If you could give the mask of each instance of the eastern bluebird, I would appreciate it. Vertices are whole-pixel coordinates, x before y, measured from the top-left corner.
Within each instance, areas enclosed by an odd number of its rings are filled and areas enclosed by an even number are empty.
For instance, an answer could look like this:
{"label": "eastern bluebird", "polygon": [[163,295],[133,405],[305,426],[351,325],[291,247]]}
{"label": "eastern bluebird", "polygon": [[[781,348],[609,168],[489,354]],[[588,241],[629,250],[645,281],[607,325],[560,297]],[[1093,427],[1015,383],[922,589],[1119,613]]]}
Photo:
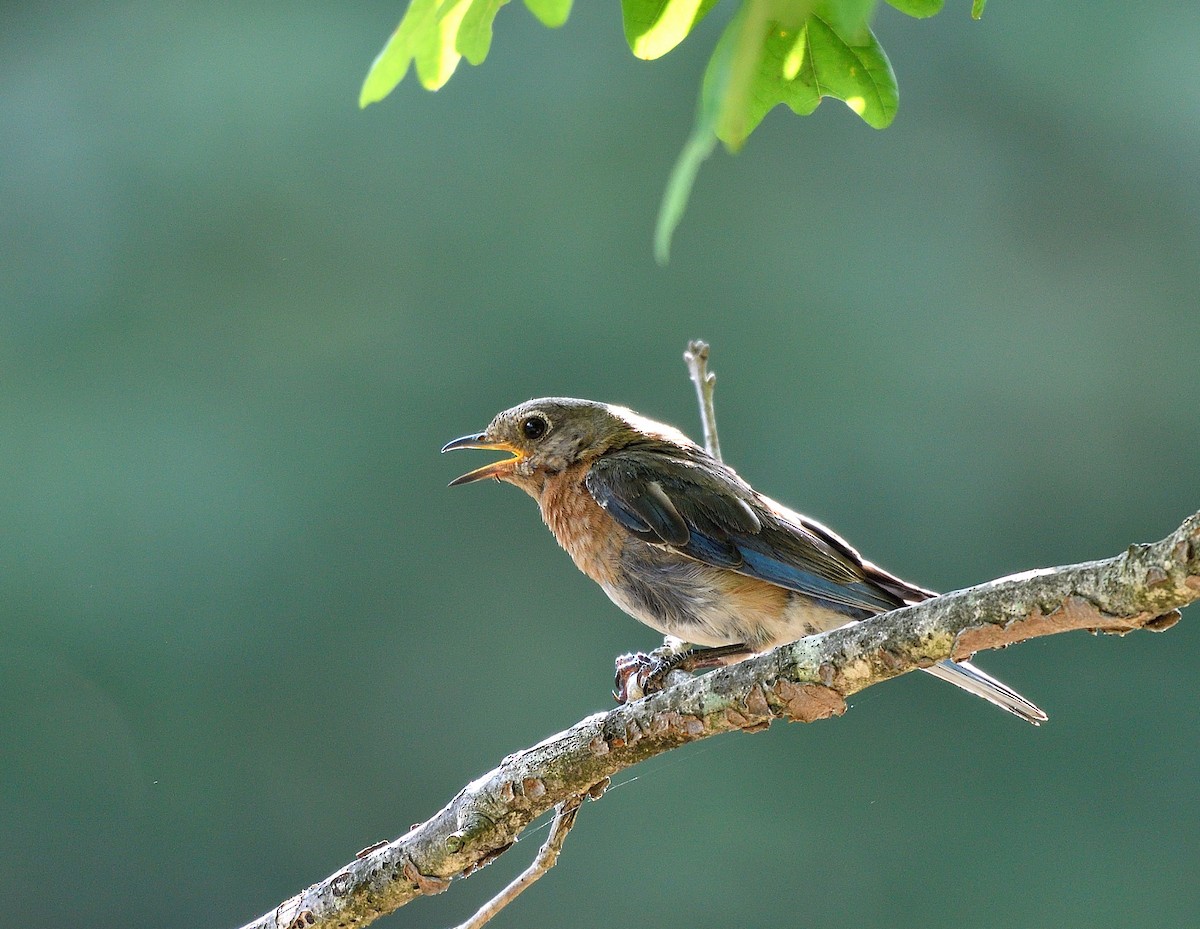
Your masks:
{"label": "eastern bluebird", "polygon": [[[485,431],[450,441],[441,451],[465,448],[504,450],[514,456],[461,475],[450,486],[492,477],[519,486],[538,502],[543,520],[577,565],[626,613],[678,642],[710,647],[725,663],[934,596],[862,559],[855,549],[829,529],[763,495],[673,427],[650,420],[626,408],[571,398],[534,399],[498,414]],[[1048,717],[1037,706],[967,662],[945,661],[926,670],[1036,725]]]}

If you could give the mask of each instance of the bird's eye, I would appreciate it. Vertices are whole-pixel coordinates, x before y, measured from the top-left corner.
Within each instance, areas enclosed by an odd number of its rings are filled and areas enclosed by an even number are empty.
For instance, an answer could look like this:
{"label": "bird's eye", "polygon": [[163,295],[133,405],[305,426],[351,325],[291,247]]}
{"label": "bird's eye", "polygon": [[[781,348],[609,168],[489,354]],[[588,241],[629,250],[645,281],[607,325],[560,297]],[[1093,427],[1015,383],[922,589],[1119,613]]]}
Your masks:
{"label": "bird's eye", "polygon": [[526,438],[531,441],[536,441],[543,437],[548,431],[550,427],[548,420],[543,415],[532,415],[523,420],[521,427],[523,433]]}

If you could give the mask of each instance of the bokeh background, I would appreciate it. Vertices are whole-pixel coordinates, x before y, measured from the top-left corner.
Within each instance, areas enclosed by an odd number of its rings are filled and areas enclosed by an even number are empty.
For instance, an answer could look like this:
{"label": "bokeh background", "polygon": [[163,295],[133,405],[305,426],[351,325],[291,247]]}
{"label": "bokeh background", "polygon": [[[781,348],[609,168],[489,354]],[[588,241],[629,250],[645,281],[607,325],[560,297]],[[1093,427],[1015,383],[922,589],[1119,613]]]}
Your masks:
{"label": "bokeh background", "polygon": [[[1102,557],[1165,535],[1200,504],[1196,367],[1200,336],[1200,12],[1191,4],[993,2],[979,24],[963,3],[924,23],[881,9],[875,24],[902,84],[895,126],[875,133],[835,101],[803,121],[777,109],[736,159],[720,153],[706,165],[667,269],[651,261],[652,222],[668,170],[689,129],[698,79],[727,10],[661,62],[636,62],[624,47],[616,3],[580,3],[564,30],[549,33],[516,4],[500,12],[491,59],[431,96],[409,79],[383,105],[356,110],[357,84],[402,11],[402,2],[195,4],[138,1],[4,5],[0,33],[0,527],[0,897],[6,926],[236,927],[334,870],[364,845],[401,834],[506,754],[608,706],[613,655],[657,642],[571,567],[519,491],[490,484],[445,491],[445,482],[487,456],[438,457],[438,446],[530,396],[565,393],[623,403],[697,433],[697,414],[679,355],[690,336],[712,341],[726,458],[763,490],[834,525],[873,559],[930,587],[953,589],[1024,569]],[[1199,614],[1164,636],[1062,636],[983,656],[982,664],[1047,707],[1053,720],[1039,731],[917,674],[861,694],[843,720],[696,745],[640,766],[584,812],[559,868],[494,925],[1080,927],[1187,924],[1200,910]],[[542,832],[482,874],[382,921],[382,926],[452,926],[526,863]]]}

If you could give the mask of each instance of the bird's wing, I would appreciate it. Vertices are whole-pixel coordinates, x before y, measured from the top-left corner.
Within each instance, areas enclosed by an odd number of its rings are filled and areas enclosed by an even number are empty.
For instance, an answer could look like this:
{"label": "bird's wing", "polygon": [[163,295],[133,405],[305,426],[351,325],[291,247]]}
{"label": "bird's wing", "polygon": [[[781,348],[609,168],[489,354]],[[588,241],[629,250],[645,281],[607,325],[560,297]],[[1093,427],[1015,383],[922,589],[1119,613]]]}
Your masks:
{"label": "bird's wing", "polygon": [[701,562],[722,567],[806,594],[837,608],[875,613],[902,605],[905,598],[880,579],[896,580],[862,561],[855,550],[831,531],[761,497],[729,468],[689,450],[654,445],[630,447],[599,457],[589,470],[584,481],[593,498],[626,530],[645,541],[664,545]]}

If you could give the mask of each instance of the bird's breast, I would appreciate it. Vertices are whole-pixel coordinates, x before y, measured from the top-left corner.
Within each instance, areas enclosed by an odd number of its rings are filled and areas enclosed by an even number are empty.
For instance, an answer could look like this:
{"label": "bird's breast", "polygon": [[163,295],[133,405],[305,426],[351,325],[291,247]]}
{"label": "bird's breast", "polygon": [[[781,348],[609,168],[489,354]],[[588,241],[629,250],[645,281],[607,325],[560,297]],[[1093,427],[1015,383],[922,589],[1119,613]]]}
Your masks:
{"label": "bird's breast", "polygon": [[584,484],[587,466],[576,466],[546,480],[537,498],[543,520],[561,546],[571,557],[580,570],[602,586],[614,583],[617,578],[623,539],[626,533],[596,502]]}

